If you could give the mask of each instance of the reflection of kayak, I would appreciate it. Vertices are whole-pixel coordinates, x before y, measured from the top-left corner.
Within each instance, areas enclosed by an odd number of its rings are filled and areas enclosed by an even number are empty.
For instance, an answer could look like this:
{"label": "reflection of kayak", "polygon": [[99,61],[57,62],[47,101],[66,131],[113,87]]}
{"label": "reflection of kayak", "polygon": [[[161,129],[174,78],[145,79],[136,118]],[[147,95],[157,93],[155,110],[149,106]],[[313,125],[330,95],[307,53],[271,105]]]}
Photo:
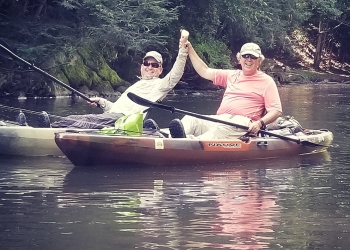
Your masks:
{"label": "reflection of kayak", "polygon": [[323,151],[316,154],[299,155],[269,159],[263,160],[240,161],[232,163],[223,163],[187,166],[164,166],[160,168],[156,166],[145,166],[141,168],[115,168],[100,166],[98,168],[86,167],[73,167],[69,173],[65,176],[64,185],[64,192],[82,193],[115,192],[119,190],[126,190],[133,191],[147,190],[148,193],[157,185],[163,183],[171,187],[170,183],[178,183],[174,186],[182,185],[187,182],[189,186],[194,187],[196,183],[204,183],[204,181],[215,181],[219,179],[231,180],[228,176],[234,176],[243,171],[247,173],[254,172],[261,174],[266,174],[266,170],[271,170],[270,174],[276,174],[276,170],[321,166],[330,160],[330,155],[329,151]]}
{"label": "reflection of kayak", "polygon": [[[287,135],[295,141],[290,141],[270,136],[262,137],[250,137],[248,141],[243,141],[239,139],[232,139],[204,141],[192,139],[179,139],[137,136],[105,135],[94,133],[78,133],[64,132],[55,134],[55,140],[58,146],[73,164],[79,166],[86,165],[112,165],[116,166],[121,165],[174,165],[209,164],[224,162],[230,162],[243,160],[262,159],[294,155],[311,153],[325,150],[327,146],[331,144],[333,139],[333,133],[327,130],[308,130],[308,133],[299,133],[296,135]],[[311,146],[306,146],[301,143],[296,143],[295,140],[299,140],[303,142],[310,142]],[[273,130],[276,134],[281,131]]]}

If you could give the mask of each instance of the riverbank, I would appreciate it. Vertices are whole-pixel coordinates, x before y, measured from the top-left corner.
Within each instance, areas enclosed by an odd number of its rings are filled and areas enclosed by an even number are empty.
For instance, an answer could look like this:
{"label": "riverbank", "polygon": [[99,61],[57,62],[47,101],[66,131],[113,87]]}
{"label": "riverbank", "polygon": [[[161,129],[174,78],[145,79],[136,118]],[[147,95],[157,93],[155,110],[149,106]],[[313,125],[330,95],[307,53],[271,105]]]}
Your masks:
{"label": "riverbank", "polygon": [[[292,59],[286,60],[285,64],[282,60],[272,59],[265,59],[261,67],[262,71],[270,75],[276,81],[277,85],[302,84],[312,84],[316,83],[333,84],[341,83],[344,84],[350,84],[350,67],[347,65],[341,65],[338,63],[338,67],[334,67],[330,70],[316,71],[305,63],[304,66],[301,64],[293,63]],[[35,71],[28,73],[31,80],[29,83],[24,79],[20,78],[14,72],[11,78],[5,76],[0,79],[0,94],[1,98],[17,99],[38,98],[43,98],[47,97],[52,98],[71,97],[73,93],[57,83],[49,82]],[[186,70],[182,79],[175,87],[175,91],[180,94],[184,94],[211,91],[220,91],[221,89],[210,82],[202,78],[193,70]],[[121,86],[107,90],[103,88],[90,89],[87,85],[81,84],[76,87],[77,91],[89,97],[96,96],[100,96],[108,98],[118,98],[132,83],[124,82]]]}
{"label": "riverbank", "polygon": [[319,71],[314,70],[311,66],[312,65],[305,62],[294,62],[291,60],[284,60],[288,62],[284,62],[280,60],[272,59],[266,59],[262,66],[262,70],[273,77],[277,84],[301,84],[324,83],[343,83],[347,84],[350,83],[350,69],[349,65],[345,64],[341,65],[338,63],[333,66],[332,69],[323,69]]}

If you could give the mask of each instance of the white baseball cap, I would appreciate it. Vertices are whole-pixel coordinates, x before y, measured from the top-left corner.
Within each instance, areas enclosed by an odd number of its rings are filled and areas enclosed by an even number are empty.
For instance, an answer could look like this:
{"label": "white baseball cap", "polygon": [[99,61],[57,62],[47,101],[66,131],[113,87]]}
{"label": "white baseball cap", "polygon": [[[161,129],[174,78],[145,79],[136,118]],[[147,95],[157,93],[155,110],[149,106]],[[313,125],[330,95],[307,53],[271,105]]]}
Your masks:
{"label": "white baseball cap", "polygon": [[243,45],[240,51],[240,54],[243,55],[249,54],[253,55],[257,57],[260,57],[262,54],[260,47],[257,44],[253,43],[247,43]]}
{"label": "white baseball cap", "polygon": [[147,57],[151,57],[155,59],[158,63],[162,64],[163,62],[163,60],[161,54],[155,51],[149,51],[149,53],[148,51],[144,57],[144,59],[149,58]]}

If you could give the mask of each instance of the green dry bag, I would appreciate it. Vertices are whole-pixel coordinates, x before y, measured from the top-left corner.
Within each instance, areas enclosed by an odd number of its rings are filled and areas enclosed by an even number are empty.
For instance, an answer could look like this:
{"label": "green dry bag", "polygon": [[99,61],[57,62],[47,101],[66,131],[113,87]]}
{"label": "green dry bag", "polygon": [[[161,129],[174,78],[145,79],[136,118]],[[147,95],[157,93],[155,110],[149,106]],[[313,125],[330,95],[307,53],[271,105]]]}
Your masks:
{"label": "green dry bag", "polygon": [[103,128],[100,133],[109,134],[125,134],[133,136],[139,136],[142,134],[143,126],[143,114],[141,113],[135,113],[137,114],[133,114],[121,117],[115,122],[115,124],[114,128],[110,127]]}

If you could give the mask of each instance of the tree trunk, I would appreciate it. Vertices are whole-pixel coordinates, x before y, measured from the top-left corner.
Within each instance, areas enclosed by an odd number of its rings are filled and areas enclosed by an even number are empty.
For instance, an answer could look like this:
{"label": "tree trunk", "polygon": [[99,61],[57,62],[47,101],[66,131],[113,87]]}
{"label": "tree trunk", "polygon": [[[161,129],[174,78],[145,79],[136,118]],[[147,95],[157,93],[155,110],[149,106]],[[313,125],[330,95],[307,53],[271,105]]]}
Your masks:
{"label": "tree trunk", "polygon": [[41,12],[47,1],[48,0],[42,0],[36,12],[35,17],[35,18],[39,18]]}
{"label": "tree trunk", "polygon": [[328,66],[329,70],[333,69],[332,68],[333,51],[333,48],[334,46],[331,40],[330,42],[330,50],[329,48],[330,53],[329,51]]}
{"label": "tree trunk", "polygon": [[325,33],[327,32],[326,29],[328,27],[328,23],[321,19],[319,23],[319,27],[317,41],[316,49],[314,59],[314,69],[319,70],[320,68],[320,64],[322,60],[322,53],[324,45],[324,38],[325,38],[327,34]]}

